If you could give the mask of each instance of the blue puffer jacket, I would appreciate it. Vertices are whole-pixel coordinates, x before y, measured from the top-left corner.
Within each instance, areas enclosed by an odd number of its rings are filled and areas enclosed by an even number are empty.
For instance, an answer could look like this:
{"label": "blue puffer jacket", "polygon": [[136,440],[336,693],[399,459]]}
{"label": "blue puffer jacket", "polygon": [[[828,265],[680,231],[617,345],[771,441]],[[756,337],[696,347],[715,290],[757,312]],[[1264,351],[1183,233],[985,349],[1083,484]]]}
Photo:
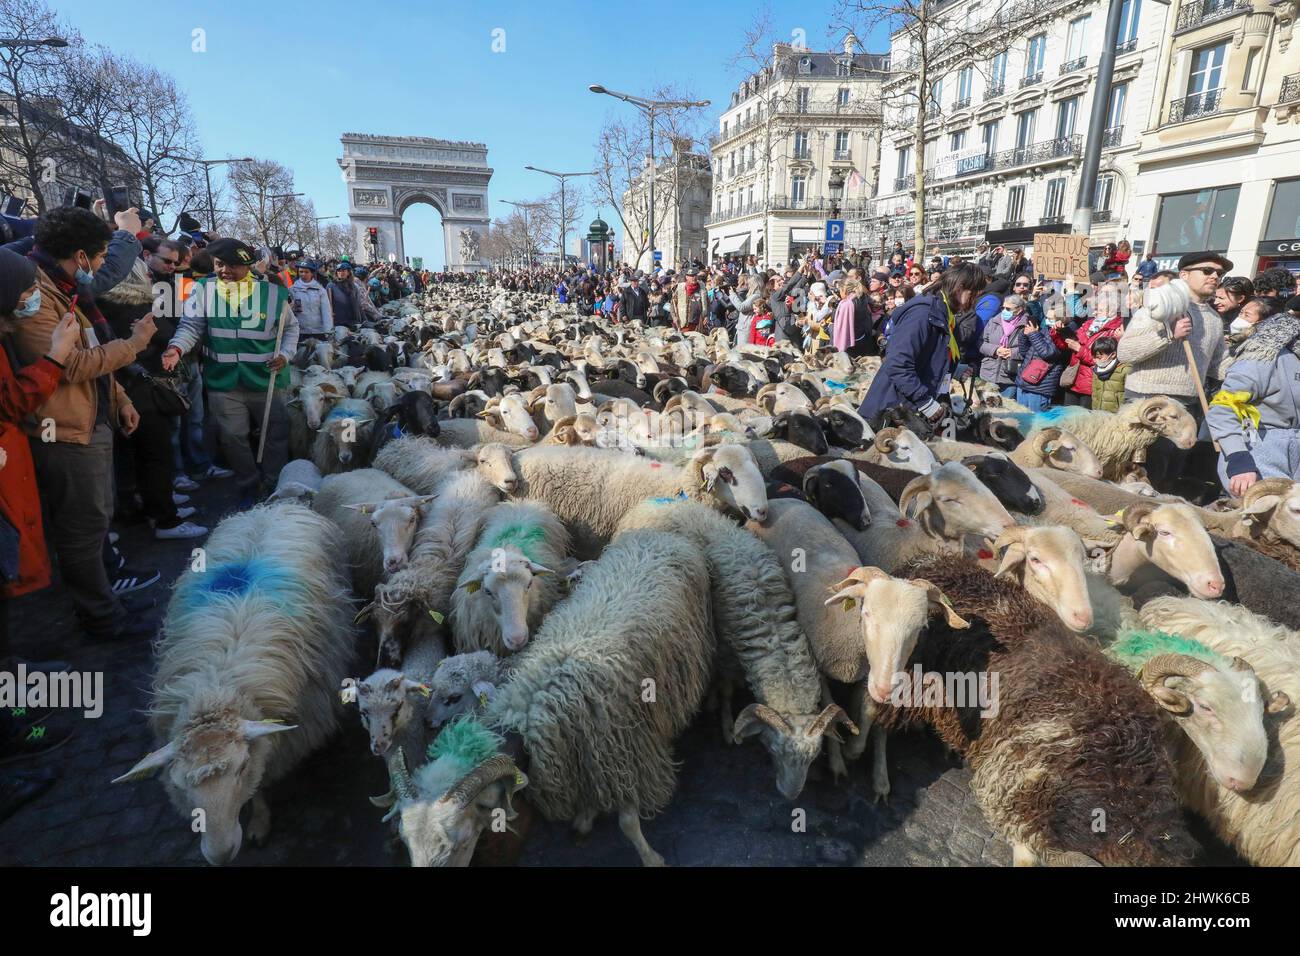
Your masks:
{"label": "blue puffer jacket", "polygon": [[[1016,381],[1016,388],[1033,394],[1051,398],[1054,394],[1067,361],[1053,341],[1049,330],[1040,325],[1037,331],[1025,334],[1021,348],[1021,366]],[[1039,358],[1049,363],[1049,368],[1046,374],[1036,385],[1024,381],[1023,372],[1034,358]]]}
{"label": "blue puffer jacket", "polygon": [[892,313],[892,329],[889,336],[886,356],[858,412],[865,418],[878,415],[889,407],[901,405],[921,410],[934,401],[944,377],[953,369],[949,350],[949,337],[947,309],[941,296],[922,295],[913,298]]}

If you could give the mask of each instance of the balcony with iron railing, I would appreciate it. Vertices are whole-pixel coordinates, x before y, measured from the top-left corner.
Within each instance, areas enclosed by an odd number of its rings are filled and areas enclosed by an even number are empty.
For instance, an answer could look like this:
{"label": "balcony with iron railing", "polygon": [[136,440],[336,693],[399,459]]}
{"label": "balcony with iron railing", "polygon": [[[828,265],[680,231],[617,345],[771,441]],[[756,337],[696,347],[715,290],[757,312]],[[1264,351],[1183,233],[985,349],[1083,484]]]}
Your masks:
{"label": "balcony with iron railing", "polygon": [[984,99],[986,101],[1002,96],[1005,92],[1005,81],[994,84],[990,84],[985,90]]}
{"label": "balcony with iron railing", "polygon": [[1214,89],[1192,94],[1169,103],[1168,122],[1175,123],[1200,118],[1218,113],[1221,107],[1221,101],[1222,89]]}
{"label": "balcony with iron railing", "polygon": [[[955,210],[925,210],[925,227],[926,241],[944,242],[971,237],[982,237],[987,230],[989,219],[989,209],[986,205]],[[913,235],[915,227],[915,213],[891,216],[887,214],[871,215],[869,210],[864,210],[864,216],[856,220],[860,232],[882,236],[891,235]]]}
{"label": "balcony with iron railing", "polygon": [[806,147],[805,148],[792,150],[792,159],[798,161],[806,161],[811,160],[811,150]]}
{"label": "balcony with iron railing", "polygon": [[1278,99],[1278,104],[1283,104],[1300,101],[1300,73],[1296,73],[1285,77],[1283,79]]}
{"label": "balcony with iron railing", "polygon": [[1054,215],[1046,215],[1040,218],[1039,225],[1043,226],[1058,225],[1065,223],[1065,217],[1059,213]]}
{"label": "balcony with iron railing", "polygon": [[1138,44],[1138,38],[1135,36],[1116,45],[1116,55],[1123,55],[1135,51]]}
{"label": "balcony with iron railing", "polygon": [[1113,211],[1108,209],[1102,210],[1095,210],[1092,216],[1092,222],[1095,224],[1105,224],[1113,221],[1114,217]]}
{"label": "balcony with iron railing", "polygon": [[1043,70],[1037,72],[1032,74],[1028,74],[1022,77],[1020,81],[1020,88],[1024,89],[1042,82],[1044,75]]}
{"label": "balcony with iron railing", "polygon": [[[1082,153],[1083,135],[1076,134],[1070,136],[981,156],[968,157],[955,164],[951,173],[939,174],[932,169],[926,170],[926,184],[941,182],[1025,166],[1041,164],[1079,157]],[[915,185],[915,174],[894,178],[894,192],[914,189]]]}
{"label": "balcony with iron railing", "polygon": [[1252,10],[1253,6],[1250,0],[1189,0],[1180,6],[1175,27],[1175,33],[1194,29],[1208,23]]}
{"label": "balcony with iron railing", "polygon": [[1124,127],[1122,125],[1109,128],[1104,131],[1103,136],[1102,147],[1105,149],[1118,147],[1122,141]]}
{"label": "balcony with iron railing", "polygon": [[1085,56],[1063,63],[1060,69],[1060,75],[1064,75],[1085,69],[1087,65],[1087,57]]}
{"label": "balcony with iron railing", "polygon": [[1015,219],[1013,220],[1005,220],[1002,224],[1002,229],[1013,229],[1022,228],[1025,222],[1021,219]]}
{"label": "balcony with iron railing", "polygon": [[762,202],[740,204],[724,209],[712,211],[706,218],[706,225],[711,225],[730,220],[760,214],[766,211],[766,204]]}
{"label": "balcony with iron railing", "polygon": [[970,96],[956,100],[952,103],[951,110],[954,112],[968,108],[971,104],[971,100]]}
{"label": "balcony with iron railing", "polygon": [[833,151],[833,161],[851,161],[852,157],[852,149],[838,149],[838,148]]}

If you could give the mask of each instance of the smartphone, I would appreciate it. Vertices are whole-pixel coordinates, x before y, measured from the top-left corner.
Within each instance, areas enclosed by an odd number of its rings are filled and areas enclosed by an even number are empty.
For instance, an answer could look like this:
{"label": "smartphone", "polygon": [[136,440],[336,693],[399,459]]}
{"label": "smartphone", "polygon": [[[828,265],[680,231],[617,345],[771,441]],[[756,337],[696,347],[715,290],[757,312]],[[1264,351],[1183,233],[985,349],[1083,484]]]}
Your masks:
{"label": "smartphone", "polygon": [[1041,273],[1037,274],[1037,283],[1041,284],[1045,283],[1045,275]]}
{"label": "smartphone", "polygon": [[13,218],[20,218],[27,202],[20,197],[16,196],[10,196],[6,201],[4,211],[4,215]]}
{"label": "smartphone", "polygon": [[110,216],[114,215],[118,212],[123,211],[131,207],[128,187],[115,187],[110,189],[106,197],[106,200]]}

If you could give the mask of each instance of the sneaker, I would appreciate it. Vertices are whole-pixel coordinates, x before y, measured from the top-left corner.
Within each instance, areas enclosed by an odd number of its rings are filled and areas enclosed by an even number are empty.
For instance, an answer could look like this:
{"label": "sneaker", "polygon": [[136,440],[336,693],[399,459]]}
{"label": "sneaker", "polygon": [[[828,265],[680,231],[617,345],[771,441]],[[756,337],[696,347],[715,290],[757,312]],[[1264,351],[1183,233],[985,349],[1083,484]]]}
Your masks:
{"label": "sneaker", "polygon": [[138,571],[123,569],[113,583],[111,589],[115,595],[120,595],[138,591],[153,585],[160,579],[160,572],[156,570]]}
{"label": "sneaker", "polygon": [[192,516],[196,513],[196,509],[192,506],[177,507],[177,517],[183,520]]}
{"label": "sneaker", "polygon": [[58,767],[47,766],[19,773],[9,773],[0,778],[0,822],[4,821],[14,814],[20,807],[46,792],[59,779],[60,771]]}
{"label": "sneaker", "polygon": [[75,728],[65,723],[57,725],[49,721],[41,721],[30,725],[13,727],[9,734],[0,740],[0,765],[46,754],[58,748],[68,741],[75,734]]}
{"label": "sneaker", "polygon": [[124,595],[119,598],[119,603],[126,612],[132,614],[137,614],[156,607],[158,603],[158,597],[142,593],[131,595]]}
{"label": "sneaker", "polygon": [[184,505],[190,501],[190,496],[183,494],[174,492],[172,495],[173,504],[179,506]]}
{"label": "sneaker", "polygon": [[204,478],[228,478],[234,476],[234,471],[229,469],[223,468],[213,464],[207,470],[201,477]]}
{"label": "sneaker", "polygon": [[186,475],[181,474],[174,478],[173,483],[174,490],[181,492],[193,492],[199,490],[200,486],[198,483]]}
{"label": "sneaker", "polygon": [[110,531],[108,534],[108,539],[111,544],[116,545],[120,539],[120,534],[115,531]]}
{"label": "sneaker", "polygon": [[184,520],[173,528],[159,528],[155,530],[155,538],[162,540],[199,538],[208,534],[209,529]]}

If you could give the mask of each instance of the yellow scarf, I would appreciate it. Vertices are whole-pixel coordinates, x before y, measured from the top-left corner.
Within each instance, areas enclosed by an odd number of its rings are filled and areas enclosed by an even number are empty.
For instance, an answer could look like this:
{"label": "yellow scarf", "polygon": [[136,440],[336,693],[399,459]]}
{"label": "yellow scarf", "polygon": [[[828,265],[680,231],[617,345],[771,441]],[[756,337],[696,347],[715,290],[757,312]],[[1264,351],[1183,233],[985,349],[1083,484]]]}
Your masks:
{"label": "yellow scarf", "polygon": [[255,291],[255,282],[251,269],[249,273],[244,279],[234,282],[229,282],[218,278],[216,281],[217,291],[228,307],[228,314],[238,314],[239,306],[253,296]]}
{"label": "yellow scarf", "polygon": [[1247,391],[1232,391],[1220,390],[1210,402],[1210,406],[1222,406],[1231,409],[1241,423],[1249,420],[1250,424],[1257,430],[1260,422],[1260,413],[1257,407],[1247,402],[1251,394]]}
{"label": "yellow scarf", "polygon": [[947,311],[948,322],[949,340],[948,344],[950,357],[955,364],[960,361],[960,349],[955,334],[955,317],[950,305],[945,294],[940,293]]}

